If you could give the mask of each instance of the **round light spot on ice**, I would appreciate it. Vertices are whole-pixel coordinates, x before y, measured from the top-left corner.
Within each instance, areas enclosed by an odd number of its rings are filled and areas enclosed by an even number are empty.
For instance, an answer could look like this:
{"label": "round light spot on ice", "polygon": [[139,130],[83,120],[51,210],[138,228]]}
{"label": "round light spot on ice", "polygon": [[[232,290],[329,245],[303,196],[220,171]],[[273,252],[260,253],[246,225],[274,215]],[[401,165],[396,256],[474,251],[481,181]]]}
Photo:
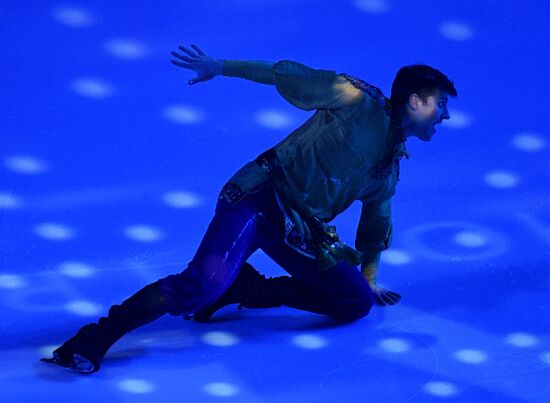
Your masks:
{"label": "round light spot on ice", "polygon": [[17,156],[7,157],[4,161],[6,168],[20,174],[39,174],[45,172],[48,168],[46,163],[36,158],[29,156],[19,155]]}
{"label": "round light spot on ice", "polygon": [[540,355],[540,359],[544,362],[548,364],[550,364],[550,352],[545,352]]}
{"label": "round light spot on ice", "polygon": [[512,140],[514,147],[522,151],[529,152],[534,152],[542,150],[545,146],[545,142],[543,138],[537,135],[528,133],[517,134]]}
{"label": "round light spot on ice", "polygon": [[383,263],[394,265],[403,265],[408,264],[412,260],[411,256],[407,253],[403,251],[395,249],[387,250],[382,253],[380,258]]}
{"label": "round light spot on ice", "polygon": [[24,287],[28,284],[27,283],[24,278],[18,275],[8,274],[0,274],[0,288],[7,289],[15,289]]}
{"label": "round light spot on ice", "polygon": [[369,13],[376,14],[380,14],[389,11],[390,7],[387,1],[381,0],[355,0],[354,2],[356,6],[361,10]]}
{"label": "round light spot on ice", "polygon": [[454,352],[454,355],[456,359],[462,362],[470,364],[479,364],[487,361],[487,354],[481,351],[472,349],[465,349]]}
{"label": "round light spot on ice", "polygon": [[52,10],[52,15],[55,20],[60,23],[69,26],[78,28],[91,26],[95,22],[93,17],[87,10],[71,7],[57,7]]}
{"label": "round light spot on ice", "polygon": [[485,175],[485,180],[487,184],[493,187],[502,189],[511,188],[515,187],[518,184],[519,180],[518,176],[512,173],[503,171],[492,171]]}
{"label": "round light spot on ice", "polygon": [[20,198],[17,197],[10,193],[0,192],[0,209],[15,209],[21,207],[23,203]]}
{"label": "round light spot on ice", "polygon": [[203,116],[201,112],[196,109],[189,107],[181,105],[173,105],[165,108],[164,112],[164,116],[169,120],[175,123],[182,124],[196,124],[203,121]]}
{"label": "round light spot on ice", "polygon": [[35,233],[39,236],[46,239],[55,241],[68,240],[74,238],[75,234],[74,230],[67,226],[59,224],[51,223],[44,223],[37,225],[34,229]]}
{"label": "round light spot on ice", "polygon": [[474,34],[471,28],[465,24],[457,22],[447,22],[440,25],[439,29],[442,35],[448,39],[456,41],[466,41],[472,38]]}
{"label": "round light spot on ice", "polygon": [[228,383],[217,382],[213,383],[206,384],[203,388],[205,392],[211,395],[219,397],[228,397],[236,395],[240,391],[235,385]]}
{"label": "round light spot on ice", "polygon": [[78,300],[76,301],[72,301],[65,305],[66,310],[70,312],[79,316],[96,316],[100,313],[101,307],[100,305],[88,301]]}
{"label": "round light spot on ice", "polygon": [[292,119],[287,115],[283,113],[277,111],[269,110],[265,110],[257,113],[256,117],[256,121],[261,125],[268,128],[273,129],[281,129],[290,127],[292,123]]}
{"label": "round light spot on ice", "polygon": [[426,392],[435,396],[443,397],[447,397],[455,395],[457,391],[456,387],[452,384],[447,382],[430,382],[425,385],[424,389]]}
{"label": "round light spot on ice", "polygon": [[190,192],[180,191],[174,191],[172,192],[168,192],[163,195],[163,201],[168,205],[172,207],[179,208],[191,208],[199,206],[201,204],[201,200],[199,196],[195,194]]}
{"label": "round light spot on ice", "polygon": [[60,264],[58,268],[61,273],[69,277],[78,278],[86,278],[91,276],[95,271],[95,269],[88,265],[83,263],[77,262],[65,262]]}
{"label": "round light spot on ice", "polygon": [[296,336],[292,339],[292,343],[301,348],[308,349],[320,349],[326,347],[328,344],[327,340],[317,335],[305,334]]}
{"label": "round light spot on ice", "polygon": [[487,243],[487,239],[482,235],[478,233],[469,231],[463,231],[458,233],[454,237],[454,241],[458,244],[465,247],[472,248],[477,248],[482,246]]}
{"label": "round light spot on ice", "polygon": [[[415,255],[423,256],[435,260],[450,262],[477,261],[496,257],[501,255],[509,249],[508,240],[500,233],[488,227],[481,226],[470,222],[457,222],[449,221],[443,222],[439,221],[420,225],[405,233],[405,243],[410,250],[414,250]],[[474,249],[471,248],[458,251],[451,250],[451,252],[441,251],[428,247],[425,241],[427,237],[442,236],[442,233],[448,233],[449,229],[454,234],[463,232],[483,234],[487,242],[484,248]]]}
{"label": "round light spot on ice", "polygon": [[113,95],[114,91],[113,87],[104,81],[92,78],[83,78],[75,80],[70,84],[75,92],[83,96],[98,99],[105,98]]}
{"label": "round light spot on ice", "polygon": [[390,338],[382,340],[377,344],[380,348],[387,352],[394,353],[402,353],[410,350],[411,348],[409,343],[405,340],[397,338]]}
{"label": "round light spot on ice", "polygon": [[469,114],[459,111],[452,110],[450,113],[450,119],[443,122],[443,127],[447,127],[455,129],[460,129],[465,128],[471,126],[473,118]]}
{"label": "round light spot on ice", "polygon": [[126,227],[124,230],[125,235],[129,238],[136,241],[143,242],[153,242],[161,240],[163,237],[163,233],[159,230],[150,226],[136,225],[134,226]]}
{"label": "round light spot on ice", "polygon": [[132,40],[119,38],[120,39],[113,39],[109,41],[105,44],[105,47],[108,52],[114,56],[122,59],[133,60],[142,58],[147,55],[147,50],[145,46],[136,41]]}
{"label": "round light spot on ice", "polygon": [[238,338],[232,334],[227,332],[221,332],[215,331],[217,332],[211,332],[205,333],[202,337],[203,342],[212,346],[225,347],[233,346],[239,342]]}
{"label": "round light spot on ice", "polygon": [[531,347],[539,343],[536,337],[526,333],[517,333],[512,333],[506,337],[506,342],[511,345],[517,347],[524,348]]}
{"label": "round light spot on ice", "polygon": [[118,383],[118,387],[122,390],[126,392],[137,394],[144,394],[152,392],[155,389],[153,384],[147,381],[138,379],[126,379]]}

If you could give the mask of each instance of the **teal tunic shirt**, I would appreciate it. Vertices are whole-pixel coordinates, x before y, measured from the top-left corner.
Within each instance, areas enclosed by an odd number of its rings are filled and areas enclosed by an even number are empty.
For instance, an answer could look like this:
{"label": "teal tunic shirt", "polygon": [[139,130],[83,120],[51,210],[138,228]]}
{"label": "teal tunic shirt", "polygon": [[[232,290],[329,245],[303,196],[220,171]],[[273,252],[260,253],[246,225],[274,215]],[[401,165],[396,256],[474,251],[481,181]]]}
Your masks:
{"label": "teal tunic shirt", "polygon": [[[287,234],[291,232],[302,234],[307,241],[313,238],[310,218],[314,217],[323,223],[328,223],[358,199],[362,202],[361,215],[356,235],[355,248],[359,253],[340,242],[332,246],[341,249],[332,256],[347,258],[354,264],[368,264],[377,258],[379,253],[390,246],[392,237],[391,198],[394,194],[398,177],[399,155],[406,153],[403,142],[396,144],[388,111],[384,106],[388,104],[387,98],[360,89],[349,76],[332,71],[313,69],[296,62],[284,60],[274,64],[272,71],[276,88],[280,95],[293,105],[307,111],[315,111],[310,118],[273,148],[280,167],[277,174],[271,176],[282,208],[287,218]],[[236,185],[246,192],[252,192],[271,178],[252,160],[232,176],[228,182]],[[254,73],[244,71],[237,61],[226,61],[223,75],[247,78]],[[321,251],[314,252],[298,248],[301,253],[318,260],[323,269],[333,265],[336,261],[323,259]],[[380,168],[383,161],[390,161],[380,175]],[[325,225],[326,230],[335,234],[334,227]]]}

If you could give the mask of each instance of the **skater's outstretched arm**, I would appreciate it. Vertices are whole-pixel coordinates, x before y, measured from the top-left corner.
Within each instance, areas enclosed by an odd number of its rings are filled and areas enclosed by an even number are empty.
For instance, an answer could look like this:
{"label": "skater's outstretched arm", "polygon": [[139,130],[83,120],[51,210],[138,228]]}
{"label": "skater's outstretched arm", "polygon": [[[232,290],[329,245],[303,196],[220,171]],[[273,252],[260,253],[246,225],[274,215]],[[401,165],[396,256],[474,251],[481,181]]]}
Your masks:
{"label": "skater's outstretched arm", "polygon": [[197,45],[190,45],[195,51],[179,45],[180,52],[174,51],[170,53],[176,58],[171,61],[176,66],[196,71],[197,75],[194,79],[189,80],[189,85],[209,80],[219,75],[243,78],[260,83],[273,85],[275,84],[273,68],[275,63],[259,61],[243,61],[216,59],[206,55]]}
{"label": "skater's outstretched arm", "polygon": [[288,60],[282,60],[277,62],[232,60],[216,59],[207,55],[197,45],[190,45],[194,50],[179,45],[180,52],[174,51],[172,63],[179,67],[195,71],[198,75],[189,81],[190,85],[200,82],[207,81],[219,75],[241,78],[264,84],[275,85],[280,95],[293,105],[304,110],[327,109],[337,110],[352,105],[364,99],[364,94],[356,88],[343,76],[329,70],[314,69],[303,64]]}

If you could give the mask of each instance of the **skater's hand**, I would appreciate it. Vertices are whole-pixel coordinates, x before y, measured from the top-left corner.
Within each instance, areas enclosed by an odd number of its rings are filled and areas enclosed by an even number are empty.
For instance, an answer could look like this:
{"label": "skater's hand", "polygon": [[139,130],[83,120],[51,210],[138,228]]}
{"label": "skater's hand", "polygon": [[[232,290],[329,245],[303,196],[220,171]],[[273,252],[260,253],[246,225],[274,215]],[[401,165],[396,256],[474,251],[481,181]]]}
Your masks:
{"label": "skater's hand", "polygon": [[190,45],[196,52],[179,45],[179,49],[187,55],[184,55],[172,50],[171,54],[176,58],[170,61],[176,66],[192,70],[198,73],[196,77],[188,81],[189,85],[195,84],[195,83],[209,80],[213,78],[217,75],[221,75],[223,71],[223,60],[213,58],[206,55],[197,45]]}
{"label": "skater's hand", "polygon": [[400,300],[402,296],[397,293],[393,292],[382,287],[375,285],[370,285],[373,292],[374,298],[375,303],[380,306],[393,305],[397,304]]}
{"label": "skater's hand", "polygon": [[373,293],[375,303],[380,306],[393,305],[397,304],[400,300],[402,296],[397,293],[393,292],[377,285],[378,268],[380,256],[379,255],[368,264],[363,264],[361,268],[361,272],[364,278],[370,286]]}

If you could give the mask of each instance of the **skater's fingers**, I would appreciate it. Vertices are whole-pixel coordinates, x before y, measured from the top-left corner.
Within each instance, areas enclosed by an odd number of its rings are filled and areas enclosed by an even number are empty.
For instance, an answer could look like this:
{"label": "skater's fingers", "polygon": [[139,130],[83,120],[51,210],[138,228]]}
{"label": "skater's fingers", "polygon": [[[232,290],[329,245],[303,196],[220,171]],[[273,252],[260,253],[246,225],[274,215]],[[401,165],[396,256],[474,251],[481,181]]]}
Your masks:
{"label": "skater's fingers", "polygon": [[200,56],[206,56],[205,54],[197,45],[193,44],[191,46],[195,49]]}
{"label": "skater's fingers", "polygon": [[392,302],[392,305],[397,304],[400,300],[400,298],[397,298],[392,296],[388,296]]}
{"label": "skater's fingers", "polygon": [[177,47],[186,53],[190,56],[194,58],[196,58],[199,56],[190,50],[181,45]]}
{"label": "skater's fingers", "polygon": [[194,62],[194,59],[189,58],[174,51],[171,52],[172,56],[173,56],[177,58],[187,62],[192,63]]}
{"label": "skater's fingers", "polygon": [[395,300],[397,300],[401,299],[401,295],[397,293],[393,292],[392,293],[391,291],[387,293],[388,296]]}
{"label": "skater's fingers", "polygon": [[393,305],[394,303],[392,299],[385,293],[382,293],[381,297],[384,301],[385,303],[389,305]]}
{"label": "skater's fingers", "polygon": [[171,63],[177,66],[188,69],[191,69],[191,65],[186,63],[181,62],[177,60],[171,60]]}
{"label": "skater's fingers", "polygon": [[376,304],[382,306],[386,305],[386,303],[384,301],[381,297],[379,293],[374,293],[374,300]]}

